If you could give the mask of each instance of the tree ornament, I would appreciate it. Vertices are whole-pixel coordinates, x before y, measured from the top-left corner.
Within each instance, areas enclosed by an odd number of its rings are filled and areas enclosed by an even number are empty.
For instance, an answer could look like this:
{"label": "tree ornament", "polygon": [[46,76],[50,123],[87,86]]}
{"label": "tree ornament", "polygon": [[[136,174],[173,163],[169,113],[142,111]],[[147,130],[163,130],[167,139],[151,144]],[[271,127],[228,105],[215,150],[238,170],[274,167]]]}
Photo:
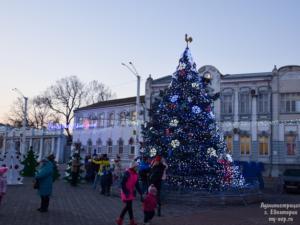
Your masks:
{"label": "tree ornament", "polygon": [[212,148],[208,148],[207,151],[207,152],[210,156],[211,157],[217,157],[216,150],[215,149],[211,147]]}
{"label": "tree ornament", "polygon": [[198,114],[202,111],[201,110],[199,106],[193,106],[192,108],[192,112],[196,114]]}
{"label": "tree ornament", "polygon": [[173,103],[177,101],[179,96],[178,95],[174,95],[170,97],[170,101]]}
{"label": "tree ornament", "polygon": [[205,110],[206,112],[210,112],[211,110],[211,106],[210,105],[206,107]]}
{"label": "tree ornament", "polygon": [[158,151],[154,148],[151,148],[150,151],[150,157],[152,157],[156,156],[157,152]]}
{"label": "tree ornament", "polygon": [[176,108],[176,104],[169,104],[169,108],[174,109]]}
{"label": "tree ornament", "polygon": [[171,145],[174,149],[175,148],[177,147],[181,145],[180,144],[179,140],[176,139],[171,141]]}
{"label": "tree ornament", "polygon": [[186,75],[186,71],[184,70],[179,70],[179,75],[181,76],[185,76]]}
{"label": "tree ornament", "polygon": [[171,133],[170,132],[169,129],[164,130],[167,132],[165,132],[167,136]]}
{"label": "tree ornament", "polygon": [[178,68],[178,70],[182,70],[186,68],[186,64],[182,62],[180,62]]}
{"label": "tree ornament", "polygon": [[198,89],[199,89],[199,84],[195,82],[191,84],[193,88]]}
{"label": "tree ornament", "polygon": [[179,121],[176,119],[174,119],[170,121],[169,125],[173,127],[176,127],[177,126]]}

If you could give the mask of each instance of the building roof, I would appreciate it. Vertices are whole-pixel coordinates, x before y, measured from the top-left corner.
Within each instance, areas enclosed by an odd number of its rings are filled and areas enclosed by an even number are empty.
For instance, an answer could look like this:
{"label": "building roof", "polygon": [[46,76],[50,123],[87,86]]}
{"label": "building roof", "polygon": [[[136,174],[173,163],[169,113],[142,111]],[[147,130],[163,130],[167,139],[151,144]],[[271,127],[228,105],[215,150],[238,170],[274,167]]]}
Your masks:
{"label": "building roof", "polygon": [[272,76],[272,72],[261,72],[259,73],[251,73],[235,74],[227,74],[222,76],[222,79],[232,79],[249,78],[253,78],[264,77],[268,77]]}
{"label": "building roof", "polygon": [[[136,97],[127,97],[129,98],[116,99],[104,101],[96,103],[79,108],[77,108],[74,112],[83,110],[94,109],[105,107],[110,106],[108,107],[115,106],[119,106],[132,104],[136,104]],[[140,96],[140,102],[143,103],[145,102],[145,96]]]}
{"label": "building roof", "polygon": [[155,78],[152,82],[152,84],[159,84],[166,83],[170,83],[172,79],[172,76],[170,75],[166,75],[168,76],[164,76],[160,78],[156,79]]}
{"label": "building roof", "polygon": [[[251,73],[235,74],[231,74],[221,75],[221,79],[225,79],[227,80],[232,79],[249,78],[269,77],[273,76],[272,75],[272,72],[260,72],[258,73]],[[161,84],[170,83],[172,79],[172,77],[171,75],[167,75],[160,78],[156,79],[152,81],[152,84]]]}

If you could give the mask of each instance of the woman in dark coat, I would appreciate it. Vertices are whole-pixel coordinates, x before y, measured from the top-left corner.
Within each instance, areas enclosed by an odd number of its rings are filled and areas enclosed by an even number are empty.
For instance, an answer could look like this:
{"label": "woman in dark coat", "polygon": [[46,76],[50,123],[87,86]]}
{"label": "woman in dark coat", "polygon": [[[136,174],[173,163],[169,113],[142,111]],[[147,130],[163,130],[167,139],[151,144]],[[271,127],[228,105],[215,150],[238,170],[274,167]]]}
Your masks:
{"label": "woman in dark coat", "polygon": [[152,164],[149,177],[149,183],[154,185],[156,187],[157,191],[157,205],[158,203],[157,211],[157,215],[160,216],[161,216],[161,200],[160,195],[161,191],[162,179],[166,166],[161,162],[161,156],[157,155],[159,156],[156,156]]}
{"label": "woman in dark coat", "polygon": [[49,203],[51,194],[52,194],[53,174],[53,163],[50,161],[46,159],[41,162],[42,163],[41,167],[37,172],[35,178],[37,180],[38,184],[38,192],[41,198],[41,206],[38,210],[38,211],[43,212],[47,212],[48,210]]}

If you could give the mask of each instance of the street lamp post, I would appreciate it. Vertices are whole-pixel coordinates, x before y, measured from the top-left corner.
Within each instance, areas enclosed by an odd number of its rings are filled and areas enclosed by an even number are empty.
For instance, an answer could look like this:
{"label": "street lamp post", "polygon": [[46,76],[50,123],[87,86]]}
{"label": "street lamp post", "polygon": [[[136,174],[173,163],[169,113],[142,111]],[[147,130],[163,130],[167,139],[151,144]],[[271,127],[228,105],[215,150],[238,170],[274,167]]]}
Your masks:
{"label": "street lamp post", "polygon": [[21,91],[16,88],[13,88],[12,90],[18,93],[23,97],[24,101],[23,117],[23,121],[22,125],[23,131],[22,139],[21,152],[22,155],[25,154],[26,142],[26,133],[27,117],[27,107],[28,97],[25,97]]}
{"label": "street lamp post", "polygon": [[140,153],[139,152],[140,148],[139,150],[140,145],[139,147],[140,126],[140,76],[137,71],[133,63],[131,62],[129,62],[129,63],[130,66],[126,65],[128,64],[122,63],[123,67],[124,66],[133,74],[136,76],[137,80],[137,88],[136,105],[136,142],[135,153],[135,157],[139,156]]}

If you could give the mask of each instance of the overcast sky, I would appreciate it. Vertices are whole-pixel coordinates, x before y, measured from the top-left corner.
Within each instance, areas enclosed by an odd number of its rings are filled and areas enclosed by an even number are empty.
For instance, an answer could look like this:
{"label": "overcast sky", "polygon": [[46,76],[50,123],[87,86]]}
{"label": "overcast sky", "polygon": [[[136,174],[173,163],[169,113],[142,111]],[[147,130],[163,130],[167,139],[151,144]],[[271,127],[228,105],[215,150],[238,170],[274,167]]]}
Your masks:
{"label": "overcast sky", "polygon": [[104,0],[93,1],[59,0],[45,0],[27,1],[0,0],[0,74],[1,78],[0,89],[0,122],[4,118],[12,103],[19,95],[11,90],[16,87],[23,92],[25,96],[32,97],[39,94],[58,79],[71,75],[77,75],[82,81],[87,82],[95,79],[107,85],[116,93],[118,98],[136,95],[136,81],[134,76],[125,68],[121,66],[121,62],[133,61],[142,78],[142,85],[141,90],[143,95],[145,81],[149,74],[156,78],[173,73],[177,65],[178,60],[185,47],[184,34],[188,33],[194,40],[190,48],[198,68],[207,64],[214,65],[223,74],[234,73],[266,72],[272,70],[275,64],[279,67],[286,65],[300,65],[300,12],[300,1],[284,0],[196,0],[192,1],[184,0]]}

